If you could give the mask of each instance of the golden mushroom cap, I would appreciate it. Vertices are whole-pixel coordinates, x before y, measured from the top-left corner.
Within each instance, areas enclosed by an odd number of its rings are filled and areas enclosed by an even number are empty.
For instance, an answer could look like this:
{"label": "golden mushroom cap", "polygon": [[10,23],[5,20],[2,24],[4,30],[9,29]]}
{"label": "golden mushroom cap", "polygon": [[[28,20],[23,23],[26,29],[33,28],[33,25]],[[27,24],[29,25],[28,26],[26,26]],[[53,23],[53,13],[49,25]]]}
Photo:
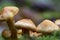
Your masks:
{"label": "golden mushroom cap", "polygon": [[7,8],[11,13],[12,11],[13,15],[16,15],[18,13],[19,9],[17,7],[13,6],[6,6],[8,7],[4,7],[3,11],[5,11]]}
{"label": "golden mushroom cap", "polygon": [[42,32],[51,32],[59,30],[59,27],[51,21],[49,20],[45,20],[37,26],[37,31]]}
{"label": "golden mushroom cap", "polygon": [[13,18],[14,17],[13,13],[7,10],[7,12],[6,10],[3,14],[3,18],[7,19],[8,18]]}
{"label": "golden mushroom cap", "polygon": [[28,19],[24,19],[17,21],[15,24],[16,28],[21,28],[31,30],[36,31],[36,27],[32,20]]}
{"label": "golden mushroom cap", "polygon": [[18,13],[19,9],[17,7],[9,6],[8,7],[4,7],[1,14],[0,15],[0,20],[9,19],[7,18],[12,18]]}

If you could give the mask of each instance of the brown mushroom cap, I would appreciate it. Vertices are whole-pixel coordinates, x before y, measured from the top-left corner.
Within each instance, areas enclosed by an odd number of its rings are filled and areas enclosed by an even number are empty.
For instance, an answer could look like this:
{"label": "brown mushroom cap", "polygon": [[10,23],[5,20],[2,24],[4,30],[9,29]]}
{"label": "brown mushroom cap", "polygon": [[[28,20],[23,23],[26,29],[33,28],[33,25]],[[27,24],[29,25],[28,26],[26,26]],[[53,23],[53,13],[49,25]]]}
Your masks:
{"label": "brown mushroom cap", "polygon": [[4,7],[3,11],[5,11],[7,8],[11,13],[12,11],[13,15],[16,15],[18,13],[19,9],[17,7],[13,6],[6,6],[8,7]]}
{"label": "brown mushroom cap", "polygon": [[41,31],[44,32],[52,32],[56,30],[56,31],[59,30],[59,27],[51,21],[49,20],[45,20],[37,26],[37,29],[40,33]]}
{"label": "brown mushroom cap", "polygon": [[0,20],[3,20],[8,18],[12,18],[18,13],[19,9],[16,7],[11,7],[13,6],[9,7],[4,7],[1,14],[0,15]]}
{"label": "brown mushroom cap", "polygon": [[34,23],[29,19],[21,19],[23,20],[19,20],[19,21],[15,23],[16,28],[21,28],[31,30],[36,31],[36,27]]}
{"label": "brown mushroom cap", "polygon": [[3,30],[2,35],[3,37],[7,38],[11,37],[11,33],[10,30]]}
{"label": "brown mushroom cap", "polygon": [[13,16],[14,16],[12,12],[8,11],[7,11],[3,13],[1,17],[1,19],[4,19],[13,18]]}

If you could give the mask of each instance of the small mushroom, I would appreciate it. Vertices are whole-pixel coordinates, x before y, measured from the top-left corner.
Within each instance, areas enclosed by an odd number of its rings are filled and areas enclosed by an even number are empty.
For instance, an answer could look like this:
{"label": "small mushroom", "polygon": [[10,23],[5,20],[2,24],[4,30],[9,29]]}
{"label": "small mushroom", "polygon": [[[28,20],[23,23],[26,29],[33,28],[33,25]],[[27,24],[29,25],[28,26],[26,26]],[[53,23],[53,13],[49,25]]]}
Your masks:
{"label": "small mushroom", "polygon": [[57,19],[55,22],[55,24],[59,26],[60,28],[60,19]]}
{"label": "small mushroom", "polygon": [[21,29],[22,29],[22,33],[23,31],[22,35],[26,34],[29,35],[29,30],[36,31],[36,27],[34,23],[32,23],[34,22],[29,19],[23,19],[21,20],[20,20],[15,23],[16,28]]}
{"label": "small mushroom", "polygon": [[42,33],[39,33],[30,31],[30,36],[33,37],[33,36],[37,37],[42,36]]}
{"label": "small mushroom", "polygon": [[17,32],[17,36],[19,39],[22,35],[22,29],[18,29]]}
{"label": "small mushroom", "polygon": [[22,34],[22,29],[18,29],[20,30],[17,30],[17,34]]}
{"label": "small mushroom", "polygon": [[3,30],[2,35],[2,37],[6,38],[10,38],[11,36],[11,31],[9,30],[5,30],[7,29]]}
{"label": "small mushroom", "polygon": [[46,32],[51,33],[51,32],[59,30],[59,27],[51,21],[49,20],[45,20],[37,26],[37,31],[40,32]]}
{"label": "small mushroom", "polygon": [[5,20],[6,21],[11,32],[11,38],[16,38],[17,37],[16,32],[17,34],[15,27],[14,26],[14,22],[13,18],[17,13],[19,10],[17,7],[10,6],[8,7],[4,7],[1,14],[0,15],[0,20]]}

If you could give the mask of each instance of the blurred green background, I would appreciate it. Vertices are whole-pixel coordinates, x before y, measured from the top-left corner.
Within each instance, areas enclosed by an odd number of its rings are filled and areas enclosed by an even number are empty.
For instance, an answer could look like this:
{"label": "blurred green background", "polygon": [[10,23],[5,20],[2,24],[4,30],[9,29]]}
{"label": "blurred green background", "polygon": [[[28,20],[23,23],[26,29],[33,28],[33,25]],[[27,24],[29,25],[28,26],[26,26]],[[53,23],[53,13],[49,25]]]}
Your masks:
{"label": "blurred green background", "polygon": [[[51,12],[51,11],[46,11],[46,12],[40,13],[40,15],[42,15],[42,17],[44,17],[44,18],[52,18],[52,17],[55,17],[55,18],[60,18],[60,0],[52,0],[52,2],[54,2],[55,5],[56,5],[56,10]],[[0,11],[2,8],[6,6],[17,6],[17,7],[21,7],[22,5],[24,5],[24,2],[21,1],[21,0],[1,0],[1,2],[0,2]],[[29,8],[31,8],[31,3],[30,0],[22,0],[25,1],[26,4],[25,6],[28,6]],[[37,1],[37,0],[36,0]],[[44,1],[44,0],[43,0]],[[46,1],[46,0],[45,1]]]}

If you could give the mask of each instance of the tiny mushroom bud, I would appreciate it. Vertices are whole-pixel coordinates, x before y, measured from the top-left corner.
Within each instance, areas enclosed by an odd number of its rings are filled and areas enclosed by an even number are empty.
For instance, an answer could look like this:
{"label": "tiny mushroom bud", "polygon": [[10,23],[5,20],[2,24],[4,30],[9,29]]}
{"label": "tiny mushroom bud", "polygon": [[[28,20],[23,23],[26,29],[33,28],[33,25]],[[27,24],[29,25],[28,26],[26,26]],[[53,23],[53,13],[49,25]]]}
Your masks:
{"label": "tiny mushroom bud", "polygon": [[43,34],[41,33],[34,32],[34,36],[37,37],[41,36]]}
{"label": "tiny mushroom bud", "polygon": [[22,29],[23,34],[28,34],[29,36],[29,30],[36,31],[36,27],[34,23],[29,19],[24,19],[17,21],[15,24],[16,28],[21,29]]}
{"label": "tiny mushroom bud", "polygon": [[22,35],[22,29],[18,29],[17,32],[17,36],[19,39]]}
{"label": "tiny mushroom bud", "polygon": [[55,24],[59,26],[60,28],[60,19],[57,19],[55,22]]}
{"label": "tiny mushroom bud", "polygon": [[10,30],[3,30],[2,35],[2,37],[6,38],[10,38],[11,37],[11,33]]}
{"label": "tiny mushroom bud", "polygon": [[18,29],[20,30],[17,30],[17,34],[22,34],[22,29]]}
{"label": "tiny mushroom bud", "polygon": [[30,37],[34,37],[32,36],[38,37],[42,35],[42,33],[39,33],[30,31]]}
{"label": "tiny mushroom bud", "polygon": [[51,32],[59,30],[59,27],[51,21],[49,20],[45,20],[37,26],[37,31],[40,32],[46,32],[51,33]]}

